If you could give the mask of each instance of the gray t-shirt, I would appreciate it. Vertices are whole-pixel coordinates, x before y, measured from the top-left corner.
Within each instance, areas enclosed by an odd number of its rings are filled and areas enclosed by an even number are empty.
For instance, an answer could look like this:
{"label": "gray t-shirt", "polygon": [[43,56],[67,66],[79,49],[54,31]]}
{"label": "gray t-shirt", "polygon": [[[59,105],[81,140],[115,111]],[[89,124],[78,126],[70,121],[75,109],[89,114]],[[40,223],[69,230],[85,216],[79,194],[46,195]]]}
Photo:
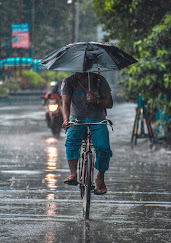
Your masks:
{"label": "gray t-shirt", "polygon": [[[106,117],[106,109],[102,108],[98,105],[96,105],[93,107],[87,104],[86,94],[88,90],[88,88],[83,87],[77,75],[78,74],[74,74],[64,79],[61,86],[61,95],[66,95],[64,94],[70,95],[72,96],[71,101],[70,117],[88,118],[97,119],[105,119]],[[94,73],[90,73],[90,80],[91,91],[92,91],[97,95],[104,95],[110,92],[111,90],[108,83],[104,77],[100,75]],[[100,81],[97,80],[99,79]]]}

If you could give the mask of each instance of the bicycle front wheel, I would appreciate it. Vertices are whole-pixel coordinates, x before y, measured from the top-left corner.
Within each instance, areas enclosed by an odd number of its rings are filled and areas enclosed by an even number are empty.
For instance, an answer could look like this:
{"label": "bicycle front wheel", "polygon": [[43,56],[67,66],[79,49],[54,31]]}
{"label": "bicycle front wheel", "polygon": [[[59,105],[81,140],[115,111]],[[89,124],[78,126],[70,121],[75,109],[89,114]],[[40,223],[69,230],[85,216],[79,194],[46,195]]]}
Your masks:
{"label": "bicycle front wheel", "polygon": [[88,152],[87,155],[87,167],[85,173],[85,188],[83,200],[83,215],[85,219],[89,219],[90,209],[91,192],[91,179],[92,163],[92,153]]}

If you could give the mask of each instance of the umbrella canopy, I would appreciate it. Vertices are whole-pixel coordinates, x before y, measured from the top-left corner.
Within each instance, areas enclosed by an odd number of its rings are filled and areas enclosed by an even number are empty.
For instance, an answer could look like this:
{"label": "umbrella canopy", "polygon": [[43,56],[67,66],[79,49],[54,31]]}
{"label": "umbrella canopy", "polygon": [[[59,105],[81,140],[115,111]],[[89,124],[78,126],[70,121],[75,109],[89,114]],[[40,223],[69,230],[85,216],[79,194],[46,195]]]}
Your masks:
{"label": "umbrella canopy", "polygon": [[51,70],[59,71],[82,72],[89,72],[108,71],[117,69],[119,70],[132,64],[138,61],[134,59],[134,58],[121,50],[115,46],[111,44],[105,44],[94,42],[80,42],[76,43],[70,44],[62,48],[53,52],[41,60],[40,63],[48,69]]}

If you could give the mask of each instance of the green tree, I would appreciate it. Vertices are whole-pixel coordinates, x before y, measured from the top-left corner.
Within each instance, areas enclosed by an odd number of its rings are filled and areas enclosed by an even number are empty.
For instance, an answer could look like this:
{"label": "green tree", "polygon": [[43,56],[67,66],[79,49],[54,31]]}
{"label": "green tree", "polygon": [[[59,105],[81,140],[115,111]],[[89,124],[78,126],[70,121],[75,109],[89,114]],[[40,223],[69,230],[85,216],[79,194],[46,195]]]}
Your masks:
{"label": "green tree", "polygon": [[[72,37],[72,9],[70,4],[67,4],[67,0],[29,0],[22,0],[22,23],[28,23],[30,27],[30,37],[31,41],[34,46],[34,58],[41,58],[48,54],[54,50],[60,48],[65,45],[71,43]],[[11,24],[19,23],[19,16],[18,12],[19,6],[19,0],[1,0],[0,3],[0,58],[12,57],[15,51],[17,55],[19,50],[12,50],[10,45],[11,33]],[[96,29],[94,23],[96,19],[94,13],[92,9],[92,4],[91,0],[84,1],[80,1],[80,10],[79,37],[79,41],[87,41],[96,40]],[[23,56],[28,56],[29,54],[28,50],[23,50]],[[8,42],[8,45],[4,44]]]}
{"label": "green tree", "polygon": [[[50,0],[52,1],[47,0],[39,1],[40,0],[35,0],[35,20],[34,27],[32,30],[32,37],[34,45],[34,56],[38,58],[41,58],[54,50],[59,48],[64,45],[68,43],[68,37],[70,33],[69,17],[70,13],[68,4],[64,1],[60,0]],[[28,21],[31,21],[31,16],[29,16]]]}
{"label": "green tree", "polygon": [[68,72],[58,71],[60,72],[52,71],[48,71],[46,72],[45,72],[41,75],[43,79],[45,79],[47,83],[49,83],[53,81],[55,81],[62,82],[64,78],[68,77],[70,74]]}
{"label": "green tree", "polygon": [[22,73],[22,77],[19,77],[19,72],[17,72],[17,76],[20,81],[21,89],[25,89],[38,90],[43,89],[45,85],[45,83],[43,79],[40,75],[40,74],[34,72],[29,70],[23,70]]}
{"label": "green tree", "polygon": [[134,41],[142,39],[149,35],[153,27],[160,22],[169,8],[169,0],[158,0],[157,2],[154,0],[124,0],[126,1],[118,0],[93,0],[93,6],[100,23],[104,24],[104,29],[111,33],[107,39],[119,39],[120,43],[120,47],[130,53],[134,52],[133,45]]}
{"label": "green tree", "polygon": [[80,11],[79,32],[79,36],[78,41],[96,41],[97,36],[96,33],[96,23],[97,19],[93,10],[92,5],[92,0],[84,0],[80,1]]}
{"label": "green tree", "polygon": [[165,110],[171,116],[171,72],[170,68],[171,52],[170,46],[171,40],[171,35],[170,37],[171,29],[171,14],[166,14],[166,15],[160,24],[156,25],[153,29],[151,34],[146,38],[144,40],[140,40],[134,43],[134,46],[136,53],[139,62],[131,66],[125,71],[129,78],[120,82],[124,90],[124,95],[129,99],[131,98],[135,100],[139,92],[141,92],[145,100],[147,100],[151,107],[159,107]]}
{"label": "green tree", "polygon": [[0,58],[6,58],[6,57],[11,55],[10,39],[11,37],[11,25],[12,23],[16,23],[18,22],[17,15],[18,12],[15,11],[17,4],[17,0],[12,1],[8,1],[2,0],[0,2]]}

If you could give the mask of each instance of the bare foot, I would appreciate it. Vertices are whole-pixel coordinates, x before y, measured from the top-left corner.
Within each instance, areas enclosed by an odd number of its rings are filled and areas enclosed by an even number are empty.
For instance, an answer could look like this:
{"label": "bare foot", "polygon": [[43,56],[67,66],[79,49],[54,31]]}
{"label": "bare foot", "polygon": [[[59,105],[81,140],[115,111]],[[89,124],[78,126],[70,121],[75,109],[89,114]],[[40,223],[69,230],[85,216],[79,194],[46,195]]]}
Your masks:
{"label": "bare foot", "polygon": [[95,190],[94,189],[94,194],[98,195],[102,195],[106,193],[107,191],[107,190],[104,180],[98,177],[97,176],[96,182],[96,186],[97,186]]}
{"label": "bare foot", "polygon": [[70,185],[78,185],[77,178],[77,174],[71,174],[69,177],[64,180],[64,183]]}

